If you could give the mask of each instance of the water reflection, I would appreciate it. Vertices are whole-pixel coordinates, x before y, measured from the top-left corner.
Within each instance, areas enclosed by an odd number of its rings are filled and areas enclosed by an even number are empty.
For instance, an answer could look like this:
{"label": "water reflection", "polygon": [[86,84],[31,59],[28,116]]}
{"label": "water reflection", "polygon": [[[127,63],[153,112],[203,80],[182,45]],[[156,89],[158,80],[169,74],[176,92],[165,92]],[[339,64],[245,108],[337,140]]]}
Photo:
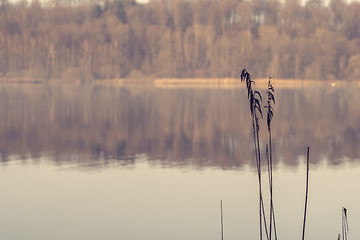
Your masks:
{"label": "water reflection", "polygon": [[[86,164],[90,166],[123,165],[135,165],[139,154],[145,155],[151,164],[160,164],[166,166],[193,166],[197,168],[213,167],[230,168],[240,168],[247,164],[253,165],[252,141],[247,96],[244,89],[159,89],[151,87],[121,87],[90,85],[55,85],[40,84],[36,85],[2,85],[0,89],[0,159],[4,163],[11,161],[13,155],[22,160],[43,158],[44,154],[53,162],[59,164],[69,163]],[[273,128],[274,160],[287,166],[297,166],[306,146],[311,146],[311,160],[315,163],[325,159],[330,164],[339,164],[344,161],[359,161],[360,119],[360,97],[357,88],[338,88],[324,87],[313,89],[306,88],[275,90],[276,101]],[[261,133],[265,139],[265,132]]]}

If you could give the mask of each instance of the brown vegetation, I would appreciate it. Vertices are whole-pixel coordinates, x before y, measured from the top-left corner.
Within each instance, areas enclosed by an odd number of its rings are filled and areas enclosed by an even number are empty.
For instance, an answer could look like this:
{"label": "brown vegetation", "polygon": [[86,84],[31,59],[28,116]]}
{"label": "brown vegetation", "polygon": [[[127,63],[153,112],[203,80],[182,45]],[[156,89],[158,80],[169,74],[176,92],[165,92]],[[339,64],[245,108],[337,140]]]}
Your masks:
{"label": "brown vegetation", "polygon": [[1,0],[0,5],[0,78],[53,79],[65,79],[79,81],[87,81],[95,79],[146,78],[224,78],[239,77],[242,67],[246,67],[255,77],[265,77],[269,75],[287,79],[360,79],[360,3],[341,0],[331,0],[328,6],[321,0],[309,0],[303,5],[300,0],[248,0],[196,0],[192,1],[180,0],[169,0],[151,1],[146,4],[138,4],[133,0],[114,0],[94,1],[74,0],[70,1],[54,0],[42,4],[37,0],[12,3],[6,0]]}

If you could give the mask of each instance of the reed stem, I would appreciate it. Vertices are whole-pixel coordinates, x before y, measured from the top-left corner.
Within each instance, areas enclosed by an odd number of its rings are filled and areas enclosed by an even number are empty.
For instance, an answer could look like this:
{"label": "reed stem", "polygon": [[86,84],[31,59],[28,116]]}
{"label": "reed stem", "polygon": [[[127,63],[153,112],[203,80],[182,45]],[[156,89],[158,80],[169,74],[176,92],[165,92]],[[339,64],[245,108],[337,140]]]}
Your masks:
{"label": "reed stem", "polygon": [[252,84],[256,84],[251,79],[250,74],[244,68],[241,74],[241,82],[245,81],[248,92],[248,97],[249,101],[252,120],[252,126],[254,142],[255,155],[256,159],[256,164],[258,176],[259,192],[259,222],[260,222],[259,226],[260,240],[262,240],[263,234],[263,226],[267,234],[266,235],[267,239],[269,239],[268,231],[267,229],[265,209],[264,207],[262,191],[261,170],[261,157],[260,153],[259,132],[259,126],[258,119],[259,121],[258,113],[262,118],[261,102],[262,100],[260,92],[252,89]]}
{"label": "reed stem", "polygon": [[304,240],[305,232],[306,217],[307,211],[308,194],[308,188],[309,172],[309,149],[311,148],[307,147],[307,166],[306,183],[306,192],[305,201],[304,214],[303,229],[302,236],[302,240]]}
{"label": "reed stem", "polygon": [[224,237],[223,232],[223,212],[222,203],[222,199],[221,201],[221,239],[223,240],[224,239],[223,235]]}
{"label": "reed stem", "polygon": [[254,116],[253,117],[252,121],[253,133],[254,141],[256,160],[256,164],[258,176],[259,194],[259,223],[260,221],[259,228],[260,240],[262,240],[262,201],[262,194],[261,181],[261,177],[260,164],[258,152],[257,145],[257,137]]}
{"label": "reed stem", "polygon": [[342,209],[342,230],[343,240],[347,240],[348,225],[347,216],[347,210],[344,206]]}
{"label": "reed stem", "polygon": [[277,239],[277,236],[275,220],[274,208],[273,197],[273,169],[272,148],[271,126],[271,123],[273,115],[273,110],[272,103],[275,104],[275,100],[274,91],[275,91],[271,83],[271,77],[269,77],[268,83],[268,87],[266,92],[267,94],[267,104],[264,108],[268,109],[267,110],[267,121],[268,131],[269,141],[269,145],[266,145],[266,152],[267,156],[269,184],[270,196],[270,210],[269,221],[270,219],[269,228],[269,239],[271,240],[272,238],[272,231],[274,230],[275,239]]}

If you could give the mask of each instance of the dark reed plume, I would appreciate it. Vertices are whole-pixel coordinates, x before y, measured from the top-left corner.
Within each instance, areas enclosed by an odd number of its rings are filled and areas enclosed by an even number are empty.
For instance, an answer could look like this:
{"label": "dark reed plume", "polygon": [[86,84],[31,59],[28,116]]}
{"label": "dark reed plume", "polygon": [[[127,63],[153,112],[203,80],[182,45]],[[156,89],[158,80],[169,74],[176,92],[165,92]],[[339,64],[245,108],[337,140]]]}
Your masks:
{"label": "dark reed plume", "polygon": [[348,225],[347,214],[347,210],[344,206],[342,209],[342,238],[343,240],[347,240],[348,231],[349,231]]}
{"label": "dark reed plume", "polygon": [[269,77],[268,83],[268,87],[266,93],[268,98],[267,103],[267,105],[263,108],[267,108],[267,121],[268,131],[270,135],[271,133],[271,121],[273,117],[273,112],[272,101],[275,105],[274,89],[271,83],[271,77]]}
{"label": "dark reed plume", "polygon": [[277,235],[275,219],[274,207],[273,200],[273,170],[272,149],[271,124],[271,121],[273,117],[273,110],[272,103],[275,104],[274,89],[271,83],[271,77],[269,77],[267,90],[266,93],[268,98],[267,101],[267,105],[263,107],[267,109],[267,124],[268,128],[269,144],[269,148],[267,144],[266,147],[266,152],[268,160],[268,174],[269,178],[270,198],[270,208],[269,235],[269,239],[271,240],[272,238],[272,230],[274,230],[274,235],[276,240],[277,240]]}
{"label": "dark reed plume", "polygon": [[267,239],[269,239],[267,228],[266,220],[265,211],[263,200],[261,178],[261,159],[259,139],[259,115],[263,117],[261,108],[261,104],[262,99],[261,95],[258,91],[253,89],[253,85],[256,83],[251,79],[251,76],[247,70],[243,68],[241,75],[241,82],[245,82],[247,87],[250,110],[252,119],[252,126],[254,142],[255,153],[256,159],[256,164],[258,176],[259,194],[259,218],[260,224],[259,226],[260,240],[262,240],[262,235],[263,225],[265,230]]}
{"label": "dark reed plume", "polygon": [[307,166],[306,183],[306,194],[305,199],[304,216],[303,225],[302,240],[304,240],[305,232],[306,217],[307,211],[308,194],[308,188],[309,172],[309,149],[311,148],[307,147]]}

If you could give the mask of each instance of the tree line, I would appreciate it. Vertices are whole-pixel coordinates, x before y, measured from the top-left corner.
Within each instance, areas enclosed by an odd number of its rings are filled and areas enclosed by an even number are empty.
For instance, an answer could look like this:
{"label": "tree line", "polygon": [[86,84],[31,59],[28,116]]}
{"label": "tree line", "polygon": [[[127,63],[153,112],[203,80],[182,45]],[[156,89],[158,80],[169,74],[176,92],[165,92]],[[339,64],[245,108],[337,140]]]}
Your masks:
{"label": "tree line", "polygon": [[331,0],[327,5],[321,0],[309,0],[304,3],[300,0],[154,0],[141,5],[132,0],[110,0],[96,1],[74,0],[70,1],[56,0],[42,3],[37,0],[11,3],[7,0],[0,0],[0,78],[21,78],[79,80],[131,78],[149,78],[170,77],[175,78],[198,77],[205,78],[238,77],[242,68],[246,68],[256,77],[266,77],[271,76],[279,78],[327,80],[342,79],[346,80],[360,79],[360,3],[341,0]]}

